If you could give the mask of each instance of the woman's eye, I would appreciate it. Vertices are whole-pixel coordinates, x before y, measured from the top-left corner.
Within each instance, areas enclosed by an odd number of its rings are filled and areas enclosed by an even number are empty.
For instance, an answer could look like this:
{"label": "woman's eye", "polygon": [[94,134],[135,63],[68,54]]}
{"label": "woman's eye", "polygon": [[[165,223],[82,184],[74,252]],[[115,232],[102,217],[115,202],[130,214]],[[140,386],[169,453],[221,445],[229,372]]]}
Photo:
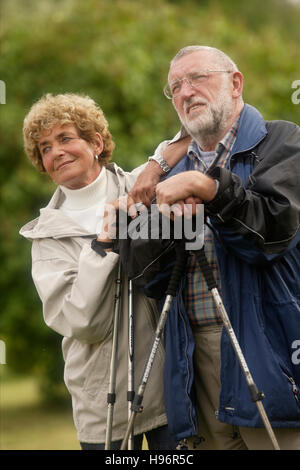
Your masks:
{"label": "woman's eye", "polygon": [[48,146],[41,149],[42,156],[43,155],[49,151],[50,147]]}

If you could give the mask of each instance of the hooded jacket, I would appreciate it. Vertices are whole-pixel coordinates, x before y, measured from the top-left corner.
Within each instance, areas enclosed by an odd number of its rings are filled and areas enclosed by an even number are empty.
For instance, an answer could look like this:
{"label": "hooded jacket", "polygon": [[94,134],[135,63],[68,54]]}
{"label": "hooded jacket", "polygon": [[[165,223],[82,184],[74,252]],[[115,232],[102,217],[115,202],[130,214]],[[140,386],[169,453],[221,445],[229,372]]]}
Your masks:
{"label": "hooded jacket", "polygon": [[[107,396],[109,383],[115,294],[119,255],[110,251],[104,258],[91,249],[91,242],[95,235],[88,232],[57,208],[63,195],[58,187],[47,207],[40,210],[40,216],[27,224],[20,230],[20,234],[32,242],[32,277],[43,305],[43,313],[46,324],[58,333],[63,336],[62,347],[65,364],[64,380],[72,397],[73,413],[79,441],[91,443],[101,443],[105,441],[107,410]],[[121,309],[118,339],[116,395],[112,436],[113,441],[123,439],[127,427],[128,415],[127,391],[128,387],[127,371],[128,367],[128,279],[123,274],[121,288]],[[152,344],[159,315],[155,302],[146,298],[137,287],[134,291],[135,332],[135,391],[139,384]],[[137,416],[134,429],[136,435],[167,423],[163,401],[163,373],[164,351],[160,343],[143,399],[144,412]],[[139,168],[130,174],[126,173],[114,164],[106,165],[109,192],[106,200],[112,201],[118,197],[126,194],[135,181]]]}

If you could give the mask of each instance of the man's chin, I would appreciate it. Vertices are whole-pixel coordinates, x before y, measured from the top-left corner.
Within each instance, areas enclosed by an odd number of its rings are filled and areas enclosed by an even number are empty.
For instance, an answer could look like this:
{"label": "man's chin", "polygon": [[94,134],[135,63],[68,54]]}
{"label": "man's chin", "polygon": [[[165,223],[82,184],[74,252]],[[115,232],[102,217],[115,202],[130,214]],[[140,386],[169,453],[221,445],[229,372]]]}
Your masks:
{"label": "man's chin", "polygon": [[210,129],[211,125],[210,127],[206,122],[203,122],[203,120],[196,119],[194,120],[190,120],[184,124],[184,126],[191,135],[206,132],[207,129]]}

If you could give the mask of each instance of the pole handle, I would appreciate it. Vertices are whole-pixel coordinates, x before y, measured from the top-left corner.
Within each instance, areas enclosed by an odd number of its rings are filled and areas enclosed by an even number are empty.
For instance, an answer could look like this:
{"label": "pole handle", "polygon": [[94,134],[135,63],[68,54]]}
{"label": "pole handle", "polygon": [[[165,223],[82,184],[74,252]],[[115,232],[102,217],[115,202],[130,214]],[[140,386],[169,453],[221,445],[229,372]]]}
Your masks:
{"label": "pole handle", "polygon": [[187,257],[183,241],[182,241],[175,245],[176,257],[176,263],[173,269],[169,283],[166,291],[166,295],[170,295],[173,297],[175,297],[177,293],[178,286],[184,272]]}

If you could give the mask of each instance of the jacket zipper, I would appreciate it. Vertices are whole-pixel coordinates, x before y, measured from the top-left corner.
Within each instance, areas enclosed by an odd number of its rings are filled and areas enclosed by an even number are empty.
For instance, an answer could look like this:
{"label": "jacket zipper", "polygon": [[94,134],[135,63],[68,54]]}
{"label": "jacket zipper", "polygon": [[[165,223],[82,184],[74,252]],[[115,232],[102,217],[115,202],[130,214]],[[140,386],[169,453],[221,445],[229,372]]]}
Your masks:
{"label": "jacket zipper", "polygon": [[231,166],[232,160],[232,158],[237,155],[243,153],[250,152],[248,151],[252,150],[256,147],[265,139],[266,135],[264,135],[258,142],[249,148],[247,149],[238,151],[231,155],[229,159],[228,166],[231,172],[232,168],[232,164]]}
{"label": "jacket zipper", "polygon": [[175,242],[173,241],[168,245],[169,246],[165,248],[162,253],[161,253],[145,267],[142,272],[133,278],[131,279],[134,280],[135,280],[139,278],[144,275],[145,271],[153,264],[162,256],[174,246]]}
{"label": "jacket zipper", "polygon": [[286,374],[284,371],[283,373],[290,383],[291,383],[292,387],[292,391],[295,399],[298,404],[299,404],[299,399],[298,394],[299,396],[299,391],[294,379]]}
{"label": "jacket zipper", "polygon": [[[265,135],[254,145],[247,149],[240,151],[236,152],[230,156],[228,163],[228,167],[231,172],[232,170],[234,159],[232,158],[239,154],[246,153],[252,150],[251,154],[254,154],[253,149],[255,148],[265,139],[266,135]],[[247,229],[257,235],[265,242],[264,237],[260,234],[249,227],[240,220],[236,218],[232,218],[239,223]],[[223,218],[218,214],[217,213],[218,218],[223,222],[224,222]],[[249,176],[250,178],[252,173],[251,172]]]}
{"label": "jacket zipper", "polygon": [[187,332],[185,320],[183,317],[180,307],[179,301],[178,298],[178,293],[177,295],[177,301],[178,311],[181,319],[184,326],[184,328],[186,343],[185,352],[184,350],[186,361],[187,366],[188,378],[186,384],[186,395],[188,400],[190,404],[190,420],[192,424],[194,430],[196,433],[196,426],[193,419],[192,414],[192,403],[187,390],[188,383],[190,379],[190,372],[188,359],[186,351],[187,349],[188,340],[187,337]]}

